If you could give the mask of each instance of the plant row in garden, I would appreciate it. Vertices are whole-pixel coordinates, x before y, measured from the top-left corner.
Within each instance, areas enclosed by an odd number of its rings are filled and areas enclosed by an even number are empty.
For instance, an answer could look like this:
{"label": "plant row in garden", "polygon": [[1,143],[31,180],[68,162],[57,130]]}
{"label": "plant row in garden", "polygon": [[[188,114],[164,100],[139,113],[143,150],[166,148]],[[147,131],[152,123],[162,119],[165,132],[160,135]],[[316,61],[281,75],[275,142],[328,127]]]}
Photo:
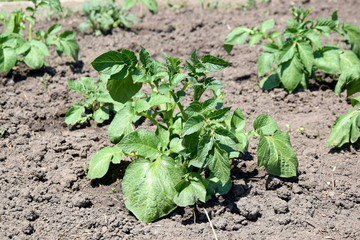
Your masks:
{"label": "plant row in garden", "polygon": [[[251,28],[242,26],[235,29],[227,36],[224,42],[224,47],[226,51],[230,52],[235,45],[242,44],[248,42],[250,46],[260,43],[264,43],[261,46],[264,51],[258,58],[257,67],[259,77],[265,76],[260,82],[260,87],[265,90],[270,90],[281,86],[290,92],[300,88],[308,88],[310,78],[320,82],[323,81],[318,73],[327,74],[337,81],[335,88],[335,94],[339,96],[346,89],[347,97],[354,96],[360,92],[360,31],[358,27],[354,25],[350,25],[339,21],[337,12],[333,12],[330,18],[319,18],[315,20],[306,19],[312,10],[305,10],[299,7],[295,7],[291,9],[291,14],[293,18],[287,21],[287,27],[284,32],[270,31],[274,26],[276,22],[272,19],[268,20],[261,23],[260,28],[254,27]],[[328,146],[342,147],[345,144],[351,143],[359,147],[360,129],[360,104],[359,106],[360,95],[351,100],[352,105],[359,108],[350,110],[336,120],[327,142]],[[339,45],[331,44],[323,45],[322,38],[329,39],[332,32],[340,35],[345,43],[349,46],[349,49],[342,49]]]}
{"label": "plant row in garden", "polygon": [[[252,138],[258,139],[257,156],[259,166],[263,166],[269,174],[285,178],[296,177],[298,161],[287,133],[279,130],[276,121],[266,114],[259,115],[253,122],[253,130],[245,131],[245,116],[239,108],[233,111],[223,104],[223,84],[210,75],[227,67],[231,64],[220,58],[210,55],[199,57],[195,50],[186,62],[165,54],[163,63],[154,59],[144,47],[138,54],[130,50],[110,51],[99,56],[92,62],[93,68],[101,74],[98,80],[85,77],[78,81],[68,80],[69,88],[83,97],[84,101],[72,105],[65,117],[65,123],[72,125],[81,124],[92,119],[99,123],[109,120],[108,134],[113,146],[106,147],[97,152],[90,161],[88,175],[89,179],[102,178],[113,164],[120,164],[125,156],[131,160],[121,183],[126,207],[142,222],[151,222],[170,213],[178,206],[188,206],[207,201],[217,194],[226,194],[233,187],[230,176],[231,158],[241,158]],[[234,46],[248,41],[250,45],[266,42],[261,46],[264,50],[258,60],[258,76],[266,76],[260,83],[260,87],[267,91],[280,86],[291,92],[299,88],[308,88],[310,78],[320,81],[319,72],[329,74],[338,81],[334,92],[338,95],[345,89],[348,97],[360,92],[360,32],[358,27],[339,22],[336,12],[329,18],[307,20],[310,11],[292,7],[291,12],[293,18],[287,22],[288,28],[282,33],[271,31],[275,24],[274,20],[264,21],[259,28],[238,27],[226,37],[224,47],[229,53]],[[47,30],[33,34],[38,9],[46,7],[56,11],[61,11],[60,1],[56,0],[32,0],[34,7],[13,12],[7,17],[3,16],[6,26],[5,32],[0,35],[0,71],[6,72],[22,62],[32,68],[39,68],[44,66],[49,47],[54,46],[59,55],[65,54],[77,60],[79,47],[75,40],[75,31],[66,31],[59,34],[62,25],[56,23]],[[135,20],[134,16],[125,12],[137,2],[141,2],[153,13],[157,13],[157,5],[155,0],[127,0],[122,8],[118,8],[112,0],[102,3],[94,1],[86,3],[83,8],[87,21],[79,25],[82,31],[90,29],[96,34],[105,34],[116,26],[130,27]],[[351,99],[351,104],[357,108],[338,118],[332,129],[327,145],[339,147],[351,143],[359,147],[360,129],[360,95]],[[322,37],[330,38],[330,33],[339,33],[350,47],[345,50],[336,45],[323,45]],[[140,123],[145,119],[153,124],[154,130],[142,129]],[[143,91],[144,87],[152,91]],[[191,100],[185,103],[184,98]]]}

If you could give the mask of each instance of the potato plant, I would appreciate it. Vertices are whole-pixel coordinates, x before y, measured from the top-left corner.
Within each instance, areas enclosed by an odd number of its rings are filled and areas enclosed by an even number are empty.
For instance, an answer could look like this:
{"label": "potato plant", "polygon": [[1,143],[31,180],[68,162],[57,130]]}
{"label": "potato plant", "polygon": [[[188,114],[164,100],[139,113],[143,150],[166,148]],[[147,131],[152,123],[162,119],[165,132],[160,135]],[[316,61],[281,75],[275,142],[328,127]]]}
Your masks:
{"label": "potato plant", "polygon": [[360,148],[360,95],[350,100],[352,105],[358,109],[351,109],[345,114],[337,118],[336,121],[332,127],[332,129],[327,141],[327,147],[341,147],[346,144],[354,144],[355,148]]}
{"label": "potato plant", "polygon": [[[231,108],[223,105],[223,84],[208,74],[219,71],[231,64],[220,58],[210,55],[199,58],[197,52],[193,52],[189,61],[183,62],[166,54],[164,63],[154,60],[145,49],[141,48],[138,58],[131,50],[109,51],[99,56],[92,62],[92,66],[103,75],[108,76],[107,88],[113,100],[123,104],[123,108],[118,111],[108,129],[108,134],[114,146],[105,147],[96,153],[90,161],[88,176],[91,179],[104,177],[111,164],[120,164],[124,156],[131,157],[131,163],[127,168],[121,184],[126,207],[142,222],[151,222],[170,213],[178,206],[193,205],[199,201],[206,202],[215,194],[226,194],[232,187],[230,171],[232,158],[239,158],[247,149],[249,138],[256,136],[259,140],[257,152],[259,166],[263,166],[271,174],[286,178],[296,176],[298,163],[296,155],[290,143],[289,135],[279,130],[276,121],[266,114],[259,115],[254,122],[252,131],[245,131],[245,116],[238,107],[232,113]],[[148,120],[153,125],[148,129],[143,129],[141,125],[135,129],[134,125],[140,118]]]}
{"label": "potato plant", "polygon": [[83,97],[84,101],[74,103],[68,111],[65,116],[65,123],[71,125],[81,124],[92,119],[98,123],[102,123],[106,120],[109,120],[112,114],[115,114],[118,110],[122,108],[122,104],[115,101],[110,97],[109,93],[106,88],[106,83],[107,79],[100,78],[96,81],[88,77],[82,77],[80,81],[68,80],[69,89],[77,93]]}
{"label": "potato plant", "polygon": [[[33,30],[36,24],[36,18],[39,8],[49,7],[55,11],[61,11],[61,6],[59,0],[32,0],[34,7],[29,7],[24,11],[21,9],[13,12],[6,16],[6,14],[2,14],[0,20],[5,22],[6,29],[0,36],[0,72],[7,72],[20,63],[23,62],[32,69],[38,69],[45,65],[45,57],[49,55],[49,48],[54,46],[58,55],[61,56],[64,54],[71,57],[75,60],[77,60],[79,48],[78,44],[74,39],[77,34],[73,31],[66,31],[59,33],[62,27],[60,24],[54,24],[46,31],[38,31],[34,34]],[[28,30],[26,34],[24,34],[24,29]]]}
{"label": "potato plant", "polygon": [[[348,97],[360,90],[360,29],[356,26],[339,22],[338,17],[335,11],[330,18],[319,18],[315,20],[308,20],[307,17],[311,11],[297,7],[291,8],[291,14],[293,18],[287,21],[288,28],[282,33],[275,31],[269,31],[275,26],[275,21],[271,19],[261,23],[260,28],[254,27],[250,28],[246,27],[239,27],[233,30],[226,38],[224,42],[225,50],[229,52],[233,49],[234,45],[242,44],[247,42],[252,46],[262,41],[266,42],[261,46],[264,51],[258,58],[257,67],[259,77],[265,76],[260,82],[261,89],[270,90],[277,87],[282,87],[291,92],[298,88],[308,88],[309,79],[320,79],[315,74],[320,71],[331,75],[338,80],[335,89],[335,94],[340,95],[342,91],[346,89]],[[351,50],[343,49],[336,45],[323,45],[322,38],[329,38],[331,32],[340,34],[345,42],[350,45]]]}
{"label": "potato plant", "polygon": [[79,25],[80,31],[84,32],[90,29],[97,35],[105,34],[111,30],[116,27],[122,27],[131,28],[132,24],[136,23],[137,19],[133,14],[125,13],[123,9],[117,7],[114,0],[110,1],[111,0],[103,1],[97,0],[88,1],[83,3],[82,10],[87,20]]}

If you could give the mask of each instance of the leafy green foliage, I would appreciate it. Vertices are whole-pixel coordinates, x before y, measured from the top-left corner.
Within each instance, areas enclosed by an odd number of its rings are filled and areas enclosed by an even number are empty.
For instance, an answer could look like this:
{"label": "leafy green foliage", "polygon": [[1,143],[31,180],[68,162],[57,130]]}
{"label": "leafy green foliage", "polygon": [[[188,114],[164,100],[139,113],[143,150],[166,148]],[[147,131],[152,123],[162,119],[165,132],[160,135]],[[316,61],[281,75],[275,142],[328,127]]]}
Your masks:
{"label": "leafy green foliage", "polygon": [[99,78],[95,83],[90,77],[84,77],[79,81],[68,80],[69,89],[77,93],[84,98],[84,101],[73,104],[71,108],[68,111],[65,116],[65,123],[71,125],[82,124],[90,119],[94,119],[98,123],[102,123],[106,120],[110,120],[110,115],[115,113],[124,106],[122,104],[115,101],[110,97],[109,93],[106,89],[106,84],[107,80],[105,75],[105,77]]}
{"label": "leafy green foliage", "polygon": [[[38,8],[47,7],[54,11],[61,11],[61,6],[59,0],[32,0],[35,6],[26,8],[26,11],[18,10],[10,13],[8,17],[5,16],[1,17],[0,21],[4,22],[6,27],[4,32],[0,36],[0,72],[7,72],[23,61],[29,68],[36,69],[40,68],[46,64],[45,58],[49,55],[49,48],[53,46],[60,57],[63,54],[73,58],[76,62],[78,55],[79,47],[75,40],[76,33],[73,31],[66,31],[59,33],[62,27],[60,24],[54,24],[46,31],[41,30],[35,33],[35,38],[33,35],[33,29],[36,23],[36,13],[38,12]],[[27,38],[24,37],[23,32],[26,28],[27,32]]]}
{"label": "leafy green foliage", "polygon": [[80,31],[84,32],[90,29],[97,35],[101,35],[110,31],[115,27],[119,27],[131,28],[132,24],[136,23],[137,19],[134,15],[124,12],[124,10],[120,8],[115,5],[115,0],[108,0],[104,1],[96,0],[92,0],[83,3],[82,10],[87,20],[79,25]]}
{"label": "leafy green foliage", "polygon": [[[165,54],[165,63],[154,60],[145,49],[141,48],[138,58],[133,51],[124,50],[120,52],[110,51],[99,56],[91,63],[95,69],[108,77],[107,88],[113,100],[123,104],[110,125],[108,133],[111,141],[116,144],[116,154],[113,148],[105,148],[96,153],[90,162],[88,178],[100,178],[108,168],[112,159],[120,159],[114,154],[134,157],[134,159],[127,169],[122,183],[125,205],[143,222],[150,222],[168,214],[178,206],[186,206],[209,200],[215,194],[226,194],[231,188],[231,158],[240,157],[247,149],[249,136],[259,136],[259,166],[264,166],[272,174],[284,177],[296,177],[297,159],[291,147],[288,135],[278,130],[276,122],[265,114],[258,117],[254,124],[254,131],[245,132],[245,116],[238,107],[233,113],[230,108],[223,106],[222,82],[208,75],[226,68],[230,63],[218,57],[207,55],[199,58],[197,52],[193,52],[190,59],[183,64],[179,59]],[[141,117],[153,123],[155,131],[134,128],[133,123]],[[189,104],[183,105],[186,94],[192,99]],[[270,158],[267,153],[271,153]]]}
{"label": "leafy green foliage", "polygon": [[360,146],[360,95],[351,100],[351,104],[358,109],[352,109],[343,115],[337,118],[333,126],[332,127],[331,132],[328,138],[327,143],[327,147],[341,147],[346,144],[350,143],[354,145],[359,148]]}
{"label": "leafy green foliage", "polygon": [[[234,45],[242,44],[246,42],[251,46],[265,40],[267,42],[262,45],[264,52],[259,56],[257,65],[259,77],[264,77],[260,82],[260,87],[267,91],[277,87],[283,87],[291,92],[300,87],[307,88],[308,84],[310,78],[319,79],[316,75],[317,71],[321,71],[325,73],[330,74],[335,78],[339,76],[335,91],[336,95],[340,95],[343,90],[347,90],[347,95],[349,96],[360,90],[358,86],[360,86],[360,31],[358,27],[339,22],[336,11],[332,14],[331,18],[321,18],[314,20],[306,20],[311,10],[305,10],[299,7],[293,7],[291,13],[293,18],[287,21],[288,28],[282,33],[272,30],[276,22],[272,19],[265,21],[260,24],[260,28],[254,27],[250,28],[246,27],[239,27],[233,30],[226,38],[224,42],[224,49],[229,52],[233,49]],[[352,51],[342,49],[338,46],[323,45],[322,40],[323,37],[328,38],[334,32],[344,36],[344,41],[350,45]]]}
{"label": "leafy green foliage", "polygon": [[153,14],[157,14],[158,10],[158,7],[157,0],[125,0],[125,2],[122,8],[124,9],[122,10],[128,10],[133,7],[136,3],[140,2],[141,3]]}

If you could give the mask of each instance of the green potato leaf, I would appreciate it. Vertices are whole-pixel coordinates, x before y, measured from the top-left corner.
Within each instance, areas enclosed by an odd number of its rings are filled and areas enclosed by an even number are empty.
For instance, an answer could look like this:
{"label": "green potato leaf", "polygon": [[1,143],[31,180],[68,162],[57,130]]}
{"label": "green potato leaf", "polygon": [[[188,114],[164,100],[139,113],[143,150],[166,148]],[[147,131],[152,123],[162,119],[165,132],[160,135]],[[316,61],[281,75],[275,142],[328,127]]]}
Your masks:
{"label": "green potato leaf", "polygon": [[111,75],[115,74],[121,71],[125,66],[125,62],[123,58],[123,54],[119,52],[113,51],[109,51],[99,56],[91,63],[94,69],[98,71],[99,72],[106,74]]}
{"label": "green potato leaf", "polygon": [[360,110],[351,109],[345,114],[337,118],[334,125],[333,125],[329,136],[327,142],[327,146],[330,147],[341,147],[345,144],[350,143],[355,143],[360,137]]}
{"label": "green potato leaf", "polygon": [[258,76],[260,77],[269,72],[272,71],[274,62],[275,62],[275,56],[273,53],[265,52],[261,54],[258,59],[257,66]]}
{"label": "green potato leaf", "polygon": [[197,162],[201,163],[201,167],[204,167],[206,164],[206,160],[208,157],[209,153],[213,147],[214,143],[214,140],[210,133],[208,133],[200,137],[200,139],[198,143],[197,152]]}
{"label": "green potato leaf", "polygon": [[191,117],[185,122],[182,134],[184,136],[189,135],[198,131],[203,128],[203,127],[205,124],[205,118],[203,115],[199,114]]}
{"label": "green potato leaf", "polygon": [[14,49],[10,48],[0,48],[0,72],[7,72],[13,68],[15,66],[17,59],[16,53]]}
{"label": "green potato leaf", "polygon": [[131,75],[129,73],[128,76],[124,78],[124,76],[123,71],[119,73],[111,76],[107,83],[107,88],[109,92],[109,93],[114,100],[119,102],[121,103],[125,103],[130,100],[134,95],[138,93],[142,86],[142,83],[134,83]]}
{"label": "green potato leaf", "polygon": [[293,177],[297,175],[298,160],[294,151],[290,143],[290,139],[288,134],[279,130],[278,130],[271,136],[262,135],[261,134],[257,151],[258,162],[258,166],[264,166],[268,173],[277,176],[287,178]]}
{"label": "green potato leaf", "polygon": [[182,177],[185,173],[185,169],[181,166],[177,165],[174,160],[165,156],[160,157],[153,162],[143,159],[138,159],[131,163],[126,170],[122,183],[122,189],[126,207],[142,222],[145,223],[153,221],[170,213],[177,207],[173,200],[177,193],[175,186],[180,182]]}
{"label": "green potato leaf", "polygon": [[261,23],[260,26],[260,31],[264,33],[273,28],[275,24],[275,20],[274,19],[271,19],[267,20]]}
{"label": "green potato leaf", "polygon": [[290,93],[294,91],[299,85],[305,77],[303,69],[300,61],[298,57],[295,55],[292,59],[280,65],[279,72],[280,70],[280,75],[281,83],[283,84],[284,88],[288,90]]}
{"label": "green potato leaf", "polygon": [[206,68],[206,73],[210,73],[215,72],[222,70],[232,64],[220,58],[210,55],[206,55],[201,58],[202,65]]}
{"label": "green potato leaf", "polygon": [[306,70],[310,73],[312,72],[312,70],[314,59],[312,48],[310,44],[304,41],[300,41],[298,42],[297,43],[297,50],[299,54],[300,59]]}
{"label": "green potato leaf", "polygon": [[203,182],[202,181],[202,177],[197,173],[190,173],[190,175],[188,179],[184,179],[178,183],[175,187],[177,192],[178,192],[174,197],[174,202],[179,206],[183,207],[187,206],[191,206],[193,205],[199,200],[203,202],[206,202],[207,198],[207,191],[205,186]]}
{"label": "green potato leaf", "polygon": [[132,123],[136,116],[136,115],[133,109],[130,104],[126,104],[121,110],[117,112],[108,129],[108,135],[112,143],[117,143],[126,135],[133,131],[133,127]]}
{"label": "green potato leaf", "polygon": [[220,180],[223,185],[224,185],[229,181],[230,177],[230,161],[228,155],[228,153],[217,145],[216,144],[207,160],[207,165],[209,169],[213,174],[216,177]]}
{"label": "green potato leaf", "polygon": [[324,48],[325,52],[319,51],[315,53],[316,58],[314,60],[314,65],[319,69],[329,74],[337,74],[341,73],[340,64],[340,54],[341,50],[337,49],[329,49]]}
{"label": "green potato leaf", "polygon": [[88,173],[87,175],[89,179],[102,178],[106,174],[109,168],[111,162],[115,164],[119,164],[121,162],[123,154],[121,149],[119,147],[115,146],[113,147],[106,147],[97,152],[91,159],[90,162]]}
{"label": "green potato leaf", "polygon": [[93,113],[93,116],[94,120],[98,123],[103,123],[104,121],[109,119],[110,117],[109,109],[104,106],[103,106],[99,108]]}
{"label": "green potato leaf", "polygon": [[219,179],[213,176],[211,176],[208,178],[203,180],[204,183],[206,187],[207,191],[208,198],[209,198],[214,195],[217,194],[223,195],[228,193],[231,190],[232,184],[231,178],[224,186],[222,183]]}
{"label": "green potato leaf", "polygon": [[236,108],[236,109],[233,114],[231,120],[231,128],[235,130],[240,130],[244,129],[245,125],[245,116],[239,108]]}
{"label": "green potato leaf", "polygon": [[85,108],[84,104],[80,103],[76,103],[78,104],[73,104],[71,108],[68,111],[65,116],[65,123],[69,125],[74,125],[85,120],[83,116],[83,113],[84,115],[86,109]]}
{"label": "green potato leaf", "polygon": [[32,40],[28,43],[30,44],[30,49],[24,53],[24,61],[26,65],[33,69],[38,69],[42,67],[45,63],[45,57],[49,55],[48,48],[43,42],[36,40]]}
{"label": "green potato leaf", "polygon": [[260,88],[264,90],[268,90],[268,91],[280,86],[280,79],[278,74],[276,73],[274,73],[262,79],[259,83]]}
{"label": "green potato leaf", "polygon": [[271,135],[277,131],[278,130],[278,126],[275,120],[268,115],[266,114],[260,114],[254,121],[253,126],[254,130],[260,135]]}
{"label": "green potato leaf", "polygon": [[133,153],[139,156],[153,160],[157,158],[159,156],[160,152],[158,148],[160,144],[160,140],[158,136],[153,132],[148,130],[140,129],[141,130],[136,130],[132,132],[131,132],[122,139],[118,144],[123,150],[123,152],[129,154]]}
{"label": "green potato leaf", "polygon": [[225,39],[224,43],[224,47],[227,52],[231,52],[232,49],[234,45],[239,45],[245,43],[249,35],[249,33],[250,29],[246,27],[237,27],[239,28],[235,28],[232,32],[229,33]]}
{"label": "green potato leaf", "polygon": [[345,32],[345,36],[346,40],[350,43],[352,47],[352,51],[360,58],[360,31],[359,27],[355,25],[351,25],[345,24],[343,28],[343,29]]}
{"label": "green potato leaf", "polygon": [[287,42],[280,51],[279,62],[280,64],[283,63],[287,62],[294,58],[294,56],[296,52],[296,45],[292,42]]}
{"label": "green potato leaf", "polygon": [[354,106],[355,106],[360,108],[360,95],[351,99],[351,105]]}

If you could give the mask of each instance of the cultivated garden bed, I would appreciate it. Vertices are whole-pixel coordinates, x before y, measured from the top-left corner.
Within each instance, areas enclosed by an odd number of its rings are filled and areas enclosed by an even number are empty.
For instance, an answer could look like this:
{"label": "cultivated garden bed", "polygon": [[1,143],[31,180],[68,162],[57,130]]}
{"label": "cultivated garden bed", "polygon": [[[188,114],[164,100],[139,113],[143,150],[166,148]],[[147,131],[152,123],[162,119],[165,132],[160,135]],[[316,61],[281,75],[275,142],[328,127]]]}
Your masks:
{"label": "cultivated garden bed", "polygon": [[[240,26],[256,26],[268,19],[275,19],[279,32],[285,28],[285,21],[290,18],[289,11],[293,4],[313,9],[312,18],[327,17],[337,9],[339,18],[349,24],[360,26],[359,7],[356,0],[340,1],[275,1],[258,5],[247,10],[202,8],[198,5],[175,9],[163,8],[155,16],[141,8],[135,8],[130,11],[140,19],[131,29],[114,28],[110,34],[96,36],[89,33],[79,33],[78,26],[85,19],[77,13],[67,18],[40,22],[36,28],[47,29],[51,24],[61,23],[64,29],[78,31],[76,39],[80,47],[78,61],[74,62],[70,57],[58,57],[52,49],[45,68],[30,70],[23,64],[0,76],[0,129],[4,130],[0,139],[0,239],[214,239],[206,213],[210,215],[217,237],[223,239],[360,239],[360,217],[360,172],[359,151],[352,146],[338,149],[326,148],[326,142],[335,119],[352,108],[347,98],[334,95],[334,84],[324,76],[327,81],[322,83],[310,82],[308,90],[297,90],[290,94],[284,89],[265,91],[259,89],[256,64],[261,47],[236,46],[229,55],[223,48],[223,41],[233,28]],[[276,120],[280,129],[288,133],[299,163],[297,177],[280,178],[269,175],[263,167],[257,168],[256,140],[251,141],[247,152],[240,158],[231,160],[231,178],[234,184],[226,195],[216,195],[204,204],[200,202],[194,206],[177,209],[168,215],[152,223],[141,224],[125,206],[121,186],[122,178],[129,161],[125,160],[119,165],[113,165],[105,178],[90,180],[86,176],[90,158],[103,147],[111,146],[107,133],[109,122],[98,124],[92,120],[82,125],[70,126],[64,123],[65,114],[74,102],[82,101],[80,97],[68,89],[68,80],[78,80],[82,77],[98,78],[98,72],[90,65],[94,59],[105,52],[127,49],[139,53],[141,46],[145,47],[153,58],[159,60],[163,59],[162,52],[184,60],[189,59],[192,52],[197,48],[199,56],[210,54],[232,63],[232,65],[213,75],[224,84],[224,105],[242,110],[247,119],[246,130],[252,129],[252,123],[259,114],[266,113]],[[151,121],[144,121],[142,128],[154,129]]]}

